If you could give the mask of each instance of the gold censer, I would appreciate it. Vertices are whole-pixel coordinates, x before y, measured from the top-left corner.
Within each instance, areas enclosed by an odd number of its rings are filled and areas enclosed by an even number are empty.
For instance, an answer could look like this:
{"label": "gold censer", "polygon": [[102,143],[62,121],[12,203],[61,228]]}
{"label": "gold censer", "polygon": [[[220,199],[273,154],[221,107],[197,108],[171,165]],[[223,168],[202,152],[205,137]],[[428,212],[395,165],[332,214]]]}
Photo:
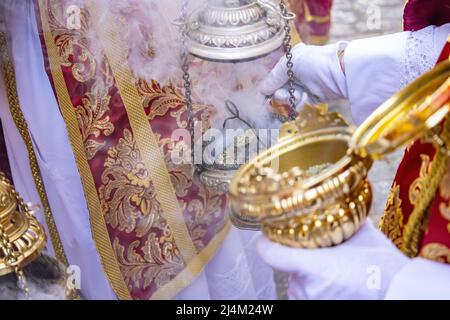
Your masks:
{"label": "gold censer", "polygon": [[311,116],[311,110],[301,113],[296,121],[284,126],[292,132],[283,137],[277,145],[259,155],[239,170],[232,180],[230,186],[230,210],[235,224],[239,227],[261,228],[265,235],[274,242],[293,247],[310,248],[327,247],[340,244],[356,233],[368,216],[372,200],[372,191],[367,177],[374,160],[379,159],[402,146],[426,134],[431,136],[441,149],[447,149],[446,142],[440,135],[442,130],[440,125],[449,112],[450,92],[450,62],[446,61],[418,79],[378,108],[358,129],[351,128],[338,118],[324,112]]}
{"label": "gold censer", "polygon": [[41,253],[45,246],[46,239],[44,230],[37,220],[33,215],[28,206],[18,194],[12,185],[5,177],[3,173],[0,173],[0,276],[15,272],[19,280],[19,284],[26,292],[26,284],[23,273],[21,269],[36,259]]}

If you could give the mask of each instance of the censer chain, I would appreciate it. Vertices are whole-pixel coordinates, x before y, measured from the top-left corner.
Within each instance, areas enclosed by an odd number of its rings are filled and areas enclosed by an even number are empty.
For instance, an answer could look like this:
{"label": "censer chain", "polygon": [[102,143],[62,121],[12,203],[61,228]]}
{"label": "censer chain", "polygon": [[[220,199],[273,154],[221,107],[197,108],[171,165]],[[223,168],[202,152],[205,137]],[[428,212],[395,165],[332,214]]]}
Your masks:
{"label": "censer chain", "polygon": [[[192,84],[189,71],[189,64],[188,35],[189,30],[188,23],[188,0],[184,0],[181,9],[181,21],[180,26],[181,42],[182,46],[181,51],[181,58],[183,75],[185,100],[188,113],[188,123],[191,140],[191,155],[192,163],[195,164],[194,148],[195,146],[195,123],[193,107],[192,92]],[[287,120],[294,120],[296,116],[295,78],[295,75],[293,69],[294,64],[293,63],[292,46],[291,42],[292,38],[291,33],[290,21],[295,18],[295,14],[291,13],[286,5],[285,1],[280,1],[280,8],[282,17],[285,21],[284,29],[285,33],[284,46],[286,51],[288,84],[290,113],[289,114],[288,119],[281,119],[283,123]]]}
{"label": "censer chain", "polygon": [[290,110],[288,120],[295,120],[296,116],[296,108],[295,85],[295,75],[293,70],[294,64],[293,65],[292,43],[292,36],[291,32],[290,21],[295,18],[295,14],[290,13],[287,5],[285,1],[281,1],[280,5],[282,16],[285,21],[284,29],[285,33],[284,46],[285,47],[287,63],[286,62],[287,70],[288,81],[289,103]]}
{"label": "censer chain", "polygon": [[190,79],[189,67],[189,63],[188,36],[188,0],[184,0],[182,4],[181,13],[181,21],[180,28],[182,48],[181,49],[181,58],[183,75],[185,100],[188,114],[188,124],[191,141],[191,160],[193,165],[195,165],[194,146],[195,148],[195,123],[193,107],[191,77]]}

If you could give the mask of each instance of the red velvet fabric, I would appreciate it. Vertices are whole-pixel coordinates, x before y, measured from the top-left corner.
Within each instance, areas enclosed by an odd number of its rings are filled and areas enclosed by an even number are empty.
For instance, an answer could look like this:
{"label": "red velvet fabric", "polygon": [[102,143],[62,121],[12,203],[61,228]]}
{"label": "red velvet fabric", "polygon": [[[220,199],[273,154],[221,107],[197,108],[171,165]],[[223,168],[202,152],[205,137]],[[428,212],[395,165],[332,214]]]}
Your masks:
{"label": "red velvet fabric", "polygon": [[[404,229],[410,220],[412,213],[424,187],[423,180],[427,178],[430,166],[434,159],[437,153],[437,147],[428,141],[418,140],[411,145],[407,150],[397,172],[394,182],[391,196],[388,202],[382,224],[382,229],[398,247],[403,248],[403,239]],[[424,257],[437,261],[446,263],[450,263],[450,216],[448,208],[450,205],[450,192],[446,191],[450,188],[450,171],[444,177],[428,210],[428,218],[424,223],[418,250],[419,254]],[[438,64],[449,58],[450,48],[450,43],[447,43],[442,52],[439,59]]]}
{"label": "red velvet fabric", "polygon": [[450,0],[409,0],[405,6],[404,15],[404,27],[405,31],[415,31],[431,25],[435,25],[439,26],[450,22]]}

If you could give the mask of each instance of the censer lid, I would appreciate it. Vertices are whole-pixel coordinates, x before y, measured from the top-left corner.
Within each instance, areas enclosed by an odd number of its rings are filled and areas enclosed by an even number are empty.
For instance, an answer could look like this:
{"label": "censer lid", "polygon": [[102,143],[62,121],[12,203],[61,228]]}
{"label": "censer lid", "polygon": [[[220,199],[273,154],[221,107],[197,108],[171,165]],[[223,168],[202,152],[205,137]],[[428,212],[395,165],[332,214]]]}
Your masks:
{"label": "censer lid", "polygon": [[209,0],[206,8],[197,12],[189,21],[189,30],[188,35],[190,42],[189,47],[190,53],[203,59],[218,61],[231,62],[255,59],[275,51],[283,45],[285,34],[284,29],[286,22],[279,7],[279,1],[267,0],[259,0],[255,1],[249,0]]}
{"label": "censer lid", "polygon": [[374,159],[378,159],[394,151],[403,145],[423,135],[436,126],[446,117],[450,110],[450,61],[447,60],[413,82],[379,107],[354,133],[350,144],[353,151],[362,156],[369,156]]}

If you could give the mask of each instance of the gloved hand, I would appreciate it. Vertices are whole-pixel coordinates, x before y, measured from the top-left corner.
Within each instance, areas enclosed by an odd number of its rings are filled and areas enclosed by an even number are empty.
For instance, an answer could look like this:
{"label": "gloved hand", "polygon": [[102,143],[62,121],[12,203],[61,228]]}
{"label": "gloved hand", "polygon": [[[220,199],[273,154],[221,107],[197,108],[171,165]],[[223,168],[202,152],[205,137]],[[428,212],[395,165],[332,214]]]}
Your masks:
{"label": "gloved hand", "polygon": [[[322,102],[339,99],[347,98],[347,88],[345,76],[341,66],[341,62],[338,55],[339,51],[344,49],[347,43],[340,42],[336,44],[324,46],[313,46],[302,44],[295,46],[292,51],[294,68],[293,69],[297,86],[295,90],[305,90],[317,99]],[[260,88],[261,93],[267,96],[289,97],[286,87],[288,81],[287,68],[287,60],[284,56],[278,63],[263,83]],[[302,96],[303,92],[297,92],[297,96]]]}
{"label": "gloved hand", "polygon": [[450,277],[450,265],[421,258],[415,258],[395,276],[391,283],[388,291],[385,297],[388,300],[450,300],[450,287],[448,284]]}
{"label": "gloved hand", "polygon": [[257,245],[258,251],[264,260],[275,269],[285,272],[290,273],[290,277],[288,293],[291,299],[383,299],[395,274],[401,270],[411,260],[404,255],[378,230],[374,227],[371,221],[367,221],[355,235],[346,242],[336,247],[319,249],[302,249],[290,248],[274,243],[262,236]]}

